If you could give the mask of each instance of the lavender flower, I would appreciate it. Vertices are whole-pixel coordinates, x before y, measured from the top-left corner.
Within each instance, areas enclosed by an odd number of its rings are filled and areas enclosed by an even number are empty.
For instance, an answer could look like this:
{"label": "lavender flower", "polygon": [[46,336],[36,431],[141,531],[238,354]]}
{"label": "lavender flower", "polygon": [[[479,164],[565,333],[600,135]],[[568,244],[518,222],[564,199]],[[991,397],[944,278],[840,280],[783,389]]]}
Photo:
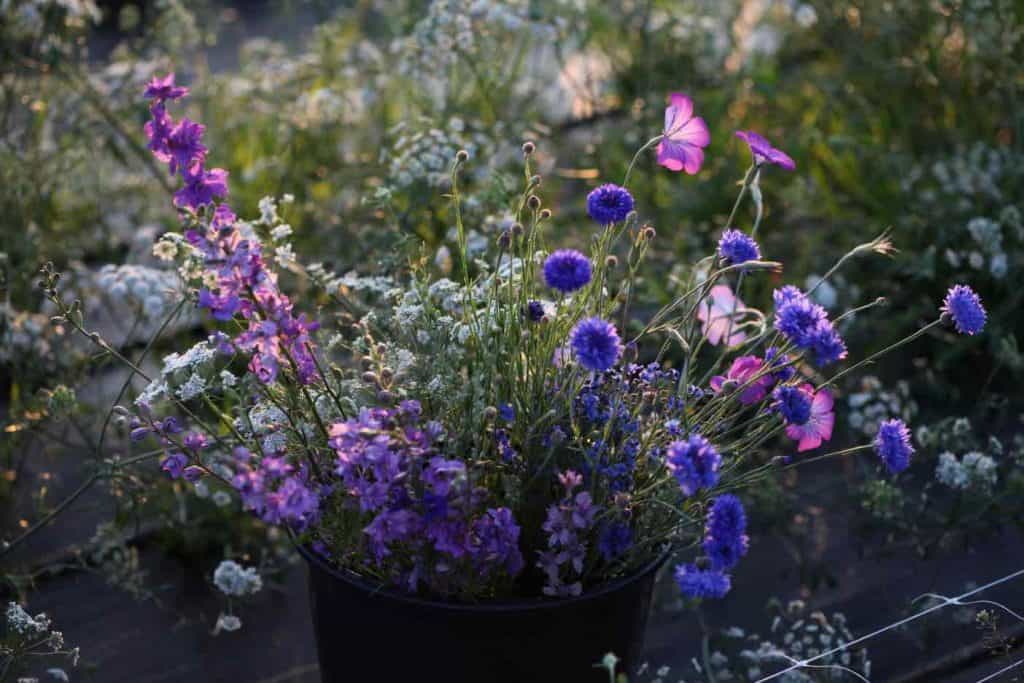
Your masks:
{"label": "lavender flower", "polygon": [[166,100],[173,100],[178,99],[188,94],[189,90],[185,87],[175,85],[175,74],[172,72],[163,77],[154,76],[146,85],[143,95],[145,98],[154,100],[154,104],[159,104]]}
{"label": "lavender flower", "polygon": [[556,251],[546,258],[543,268],[544,278],[548,286],[564,293],[576,291],[590,282],[592,275],[592,268],[590,260],[580,252],[575,250],[566,249]]}
{"label": "lavender flower", "polygon": [[598,317],[594,317],[580,321],[573,330],[570,337],[570,342],[577,359],[583,367],[596,372],[605,372],[615,365],[622,353],[623,347],[614,325]]}
{"label": "lavender flower", "polygon": [[761,258],[759,247],[755,240],[740,230],[730,229],[724,232],[718,244],[718,252],[721,259],[728,264],[739,264],[749,261],[757,260]]}
{"label": "lavender flower", "polygon": [[895,418],[881,422],[874,443],[875,450],[890,473],[897,474],[907,468],[914,450],[910,442],[911,438],[909,429],[902,420]]}
{"label": "lavender flower", "polygon": [[609,225],[624,220],[634,207],[634,201],[631,195],[625,188],[612,184],[606,184],[600,186],[589,193],[587,200],[588,214],[601,225]]}
{"label": "lavender flower", "polygon": [[171,479],[177,479],[181,477],[188,462],[188,458],[182,453],[176,452],[166,456],[161,462],[161,469],[166,472]]}
{"label": "lavender flower", "polygon": [[951,318],[958,332],[962,334],[973,335],[981,331],[985,326],[987,315],[979,296],[967,285],[957,284],[950,288],[944,300],[941,312]]}

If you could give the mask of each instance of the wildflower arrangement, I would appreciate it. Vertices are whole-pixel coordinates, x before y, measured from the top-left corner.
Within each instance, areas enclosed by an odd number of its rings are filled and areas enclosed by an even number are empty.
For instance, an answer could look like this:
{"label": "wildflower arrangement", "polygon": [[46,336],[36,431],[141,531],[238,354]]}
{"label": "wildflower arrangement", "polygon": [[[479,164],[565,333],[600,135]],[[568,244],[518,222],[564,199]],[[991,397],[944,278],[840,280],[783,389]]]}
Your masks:
{"label": "wildflower arrangement", "polygon": [[[756,240],[762,213],[761,175],[795,168],[795,161],[755,132],[739,131],[753,158],[715,253],[697,263],[675,299],[641,323],[630,311],[638,272],[656,236],[626,185],[643,152],[656,147],[658,164],[672,171],[699,172],[711,134],[688,96],[672,94],[663,131],[638,150],[622,184],[603,183],[586,197],[590,239],[585,249],[555,249],[545,234],[555,217],[539,196],[541,178],[533,174],[534,143],[524,143],[524,181],[507,226],[485,252],[471,256],[460,202],[460,176],[471,155],[460,150],[451,162],[448,187],[457,244],[452,280],[434,275],[426,257],[376,281],[373,307],[354,300],[353,288],[327,291],[315,320],[284,293],[281,277],[296,259],[281,243],[288,234],[272,200],[261,202],[259,219],[241,220],[227,203],[229,172],[214,166],[199,123],[173,117],[169,107],[188,93],[170,75],[149,82],[148,149],[181,183],[173,198],[183,231],[162,236],[160,250],[176,258],[190,296],[217,328],[204,342],[165,358],[162,371],[137,398],[131,438],[155,440],[165,452],[160,463],[170,478],[236,491],[244,507],[269,524],[285,526],[304,545],[336,565],[402,590],[457,600],[535,596],[572,597],[680,550],[691,556],[674,570],[681,590],[690,598],[718,598],[730,591],[730,572],[748,551],[747,516],[738,493],[775,469],[796,466],[831,438],[835,421],[831,388],[845,374],[948,321],[962,334],[978,334],[987,318],[978,296],[966,285],[951,287],[934,321],[889,348],[834,372],[849,356],[836,322],[807,292],[789,284],[774,290],[768,313],[741,302],[744,281],[781,270],[781,263],[765,259]],[[817,457],[874,449],[882,467],[894,474],[906,467],[914,451],[906,424],[894,417],[882,423],[874,442]],[[884,235],[855,249],[823,278],[825,282],[851,257],[892,250]],[[45,285],[69,325],[83,332],[80,313],[61,304],[52,276]],[[739,206],[750,197],[757,215],[749,230],[738,224]],[[774,443],[798,453],[792,458],[767,458],[761,453]]]}

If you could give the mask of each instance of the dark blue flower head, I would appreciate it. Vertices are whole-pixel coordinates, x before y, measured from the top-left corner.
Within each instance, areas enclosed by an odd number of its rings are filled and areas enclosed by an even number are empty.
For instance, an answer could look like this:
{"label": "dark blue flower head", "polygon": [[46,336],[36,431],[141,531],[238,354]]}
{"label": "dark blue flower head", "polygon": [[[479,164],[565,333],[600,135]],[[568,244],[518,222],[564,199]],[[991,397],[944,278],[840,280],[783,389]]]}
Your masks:
{"label": "dark blue flower head", "polygon": [[596,372],[603,372],[613,367],[621,355],[623,350],[621,341],[614,325],[598,317],[594,317],[580,321],[573,330],[570,337],[570,343],[577,359],[583,367]]}
{"label": "dark blue flower head", "polygon": [[878,432],[874,442],[875,449],[890,473],[897,474],[907,468],[914,450],[910,442],[911,437],[909,429],[902,420],[894,418],[882,422],[879,426]]}
{"label": "dark blue flower head", "polygon": [[811,416],[813,395],[795,386],[784,385],[777,387],[773,393],[776,409],[781,413],[787,424],[796,425],[805,425]]}
{"label": "dark blue flower head", "polygon": [[723,571],[730,569],[736,565],[741,557],[746,554],[749,541],[745,532],[747,523],[745,512],[740,500],[732,494],[724,494],[715,499],[708,514],[705,539],[703,545],[704,550],[711,561],[712,569]]}
{"label": "dark blue flower head", "polygon": [[565,293],[576,291],[590,282],[592,275],[592,266],[590,260],[579,251],[567,249],[556,251],[547,257],[543,267],[543,271],[546,284],[550,287]]}
{"label": "dark blue flower head", "polygon": [[694,495],[700,488],[710,488],[717,484],[721,456],[708,440],[699,434],[693,433],[685,440],[677,440],[669,446],[666,464],[677,480],[684,495],[688,497]]}
{"label": "dark blue flower head", "polygon": [[847,357],[847,349],[843,340],[830,321],[826,320],[820,320],[808,338],[810,348],[815,352],[817,366],[823,367]]}
{"label": "dark blue flower head", "polygon": [[545,308],[542,302],[535,300],[529,300],[527,307],[527,316],[531,322],[540,322],[543,318],[545,314]]}
{"label": "dark blue flower head", "polygon": [[634,207],[634,201],[631,195],[625,188],[612,184],[605,184],[593,190],[587,197],[587,207],[588,213],[594,220],[603,225],[608,225],[624,220]]}
{"label": "dark blue flower head", "polygon": [[676,566],[674,577],[682,593],[689,598],[713,598],[718,599],[724,597],[729,591],[731,587],[730,577],[722,572],[715,570],[703,570],[692,564],[686,564]]}
{"label": "dark blue flower head", "polygon": [[980,298],[969,286],[958,284],[950,288],[944,300],[941,312],[951,317],[958,332],[962,334],[973,335],[982,330],[986,322],[987,316]]}
{"label": "dark blue flower head", "polygon": [[761,256],[759,247],[755,240],[740,230],[730,229],[724,232],[718,244],[718,253],[721,259],[728,264],[740,264],[748,261],[759,260]]}

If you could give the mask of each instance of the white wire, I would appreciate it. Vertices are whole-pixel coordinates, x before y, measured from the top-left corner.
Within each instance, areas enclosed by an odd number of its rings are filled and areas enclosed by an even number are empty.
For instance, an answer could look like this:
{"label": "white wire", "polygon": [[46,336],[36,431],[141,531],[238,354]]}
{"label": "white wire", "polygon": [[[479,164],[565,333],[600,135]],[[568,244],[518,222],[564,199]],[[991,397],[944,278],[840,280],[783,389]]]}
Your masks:
{"label": "white wire", "polygon": [[993,587],[1014,579],[1024,574],[1024,568],[967,592],[953,598],[946,598],[936,595],[942,602],[903,619],[888,625],[868,634],[855,639],[838,647],[831,649],[811,658],[799,661],[789,667],[759,679],[756,683],[763,683],[804,667],[810,663],[848,649],[860,643],[906,624],[937,610]]}
{"label": "white wire", "polygon": [[1018,666],[1024,663],[1024,659],[1021,659],[999,670],[977,681],[976,683],[984,683],[987,681],[994,680],[998,676],[1009,671]]}

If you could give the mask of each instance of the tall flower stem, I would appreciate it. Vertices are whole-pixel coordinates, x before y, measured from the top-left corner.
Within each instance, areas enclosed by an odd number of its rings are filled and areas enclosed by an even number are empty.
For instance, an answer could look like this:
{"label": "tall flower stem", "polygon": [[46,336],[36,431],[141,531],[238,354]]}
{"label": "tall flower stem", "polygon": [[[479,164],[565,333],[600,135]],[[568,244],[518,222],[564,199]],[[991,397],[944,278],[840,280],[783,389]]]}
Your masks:
{"label": "tall flower stem", "polygon": [[624,187],[628,188],[628,184],[630,176],[634,167],[642,153],[659,143],[663,139],[664,135],[658,135],[648,141],[641,147],[637,151],[634,155],[626,171],[622,185]]}

